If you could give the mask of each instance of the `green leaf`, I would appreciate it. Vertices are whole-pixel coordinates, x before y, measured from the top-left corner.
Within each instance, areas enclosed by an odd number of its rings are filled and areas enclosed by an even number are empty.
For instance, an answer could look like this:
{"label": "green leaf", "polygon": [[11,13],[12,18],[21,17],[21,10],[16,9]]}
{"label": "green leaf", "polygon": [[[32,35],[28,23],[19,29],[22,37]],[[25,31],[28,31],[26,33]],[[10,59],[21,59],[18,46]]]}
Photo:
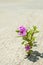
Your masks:
{"label": "green leaf", "polygon": [[35,26],[33,26],[33,29],[36,30],[38,28]]}
{"label": "green leaf", "polygon": [[39,33],[39,31],[36,26],[33,26],[34,32],[35,33]]}
{"label": "green leaf", "polygon": [[16,30],[16,32],[19,32],[19,30]]}
{"label": "green leaf", "polygon": [[36,46],[37,48],[37,45],[36,44],[32,45],[35,47]]}
{"label": "green leaf", "polygon": [[29,41],[31,38],[31,34],[29,32],[28,37]]}
{"label": "green leaf", "polygon": [[35,33],[39,33],[38,29],[37,31],[36,29]]}
{"label": "green leaf", "polygon": [[31,28],[30,31],[28,33],[28,39],[30,40],[33,33],[33,30]]}
{"label": "green leaf", "polygon": [[33,29],[30,29],[29,33],[32,35],[33,31],[34,33]]}
{"label": "green leaf", "polygon": [[33,44],[34,43],[29,42],[31,43],[28,43],[32,48]]}
{"label": "green leaf", "polygon": [[29,54],[30,54],[34,51],[30,50],[26,53]]}
{"label": "green leaf", "polygon": [[23,41],[22,43],[23,45],[25,41]]}
{"label": "green leaf", "polygon": [[29,41],[28,37],[26,35],[25,37],[24,35],[23,40],[28,41]]}
{"label": "green leaf", "polygon": [[36,38],[37,37],[32,37],[32,40],[30,41],[34,42]]}

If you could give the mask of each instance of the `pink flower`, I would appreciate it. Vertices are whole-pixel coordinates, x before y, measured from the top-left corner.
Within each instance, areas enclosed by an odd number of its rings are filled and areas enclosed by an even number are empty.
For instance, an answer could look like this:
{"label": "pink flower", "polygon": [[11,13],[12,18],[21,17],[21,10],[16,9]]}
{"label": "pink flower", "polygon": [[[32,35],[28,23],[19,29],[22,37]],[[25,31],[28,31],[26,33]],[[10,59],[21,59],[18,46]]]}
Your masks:
{"label": "pink flower", "polygon": [[18,32],[20,36],[25,36],[27,32],[27,30],[24,26],[20,26],[18,30],[20,31]]}
{"label": "pink flower", "polygon": [[28,51],[32,48],[28,45],[25,46],[26,51]]}

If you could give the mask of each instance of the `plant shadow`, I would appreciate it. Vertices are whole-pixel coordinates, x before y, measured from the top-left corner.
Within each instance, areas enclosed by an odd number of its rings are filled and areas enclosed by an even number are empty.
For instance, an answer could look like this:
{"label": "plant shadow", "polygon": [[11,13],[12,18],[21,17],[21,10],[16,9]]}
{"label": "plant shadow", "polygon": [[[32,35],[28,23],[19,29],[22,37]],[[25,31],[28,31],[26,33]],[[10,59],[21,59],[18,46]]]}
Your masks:
{"label": "plant shadow", "polygon": [[35,61],[39,60],[39,57],[43,58],[43,53],[39,53],[38,51],[33,51],[31,55],[29,56],[30,55],[26,55],[26,58],[29,58],[27,59],[33,62],[37,62]]}

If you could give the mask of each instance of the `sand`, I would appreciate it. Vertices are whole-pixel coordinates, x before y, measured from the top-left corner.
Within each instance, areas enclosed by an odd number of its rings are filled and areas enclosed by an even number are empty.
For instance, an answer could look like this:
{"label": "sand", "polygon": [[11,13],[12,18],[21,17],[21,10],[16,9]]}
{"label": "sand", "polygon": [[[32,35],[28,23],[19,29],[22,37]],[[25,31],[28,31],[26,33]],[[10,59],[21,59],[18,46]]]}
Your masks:
{"label": "sand", "polygon": [[28,27],[32,27],[33,25],[37,25],[39,30],[40,30],[39,34],[37,36],[37,47],[33,48],[34,51],[38,52],[37,55],[38,53],[41,54],[43,53],[43,10],[37,9],[29,9],[24,6],[22,6],[19,4],[20,5],[16,4],[18,5],[14,4],[1,4],[0,7],[0,65],[43,65],[43,56],[37,56],[33,57],[33,55],[30,59],[26,58],[25,60],[26,54],[24,47],[24,45],[23,47],[21,43],[22,39],[18,38],[17,37],[17,33],[14,31],[16,30],[18,26],[23,25],[27,27],[28,29]]}

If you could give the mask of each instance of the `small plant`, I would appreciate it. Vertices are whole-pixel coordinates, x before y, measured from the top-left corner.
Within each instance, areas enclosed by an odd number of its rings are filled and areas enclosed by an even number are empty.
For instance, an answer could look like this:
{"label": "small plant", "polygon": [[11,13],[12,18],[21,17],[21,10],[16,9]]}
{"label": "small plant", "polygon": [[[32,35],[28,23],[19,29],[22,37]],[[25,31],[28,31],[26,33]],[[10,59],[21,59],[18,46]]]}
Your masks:
{"label": "small plant", "polygon": [[35,34],[39,32],[36,26],[31,27],[33,28],[27,29],[26,27],[22,26],[18,27],[18,29],[16,31],[20,37],[22,37],[23,40],[22,43],[25,47],[26,52],[29,56],[32,52],[32,48],[37,45],[36,44],[35,41],[36,43],[36,38]]}

